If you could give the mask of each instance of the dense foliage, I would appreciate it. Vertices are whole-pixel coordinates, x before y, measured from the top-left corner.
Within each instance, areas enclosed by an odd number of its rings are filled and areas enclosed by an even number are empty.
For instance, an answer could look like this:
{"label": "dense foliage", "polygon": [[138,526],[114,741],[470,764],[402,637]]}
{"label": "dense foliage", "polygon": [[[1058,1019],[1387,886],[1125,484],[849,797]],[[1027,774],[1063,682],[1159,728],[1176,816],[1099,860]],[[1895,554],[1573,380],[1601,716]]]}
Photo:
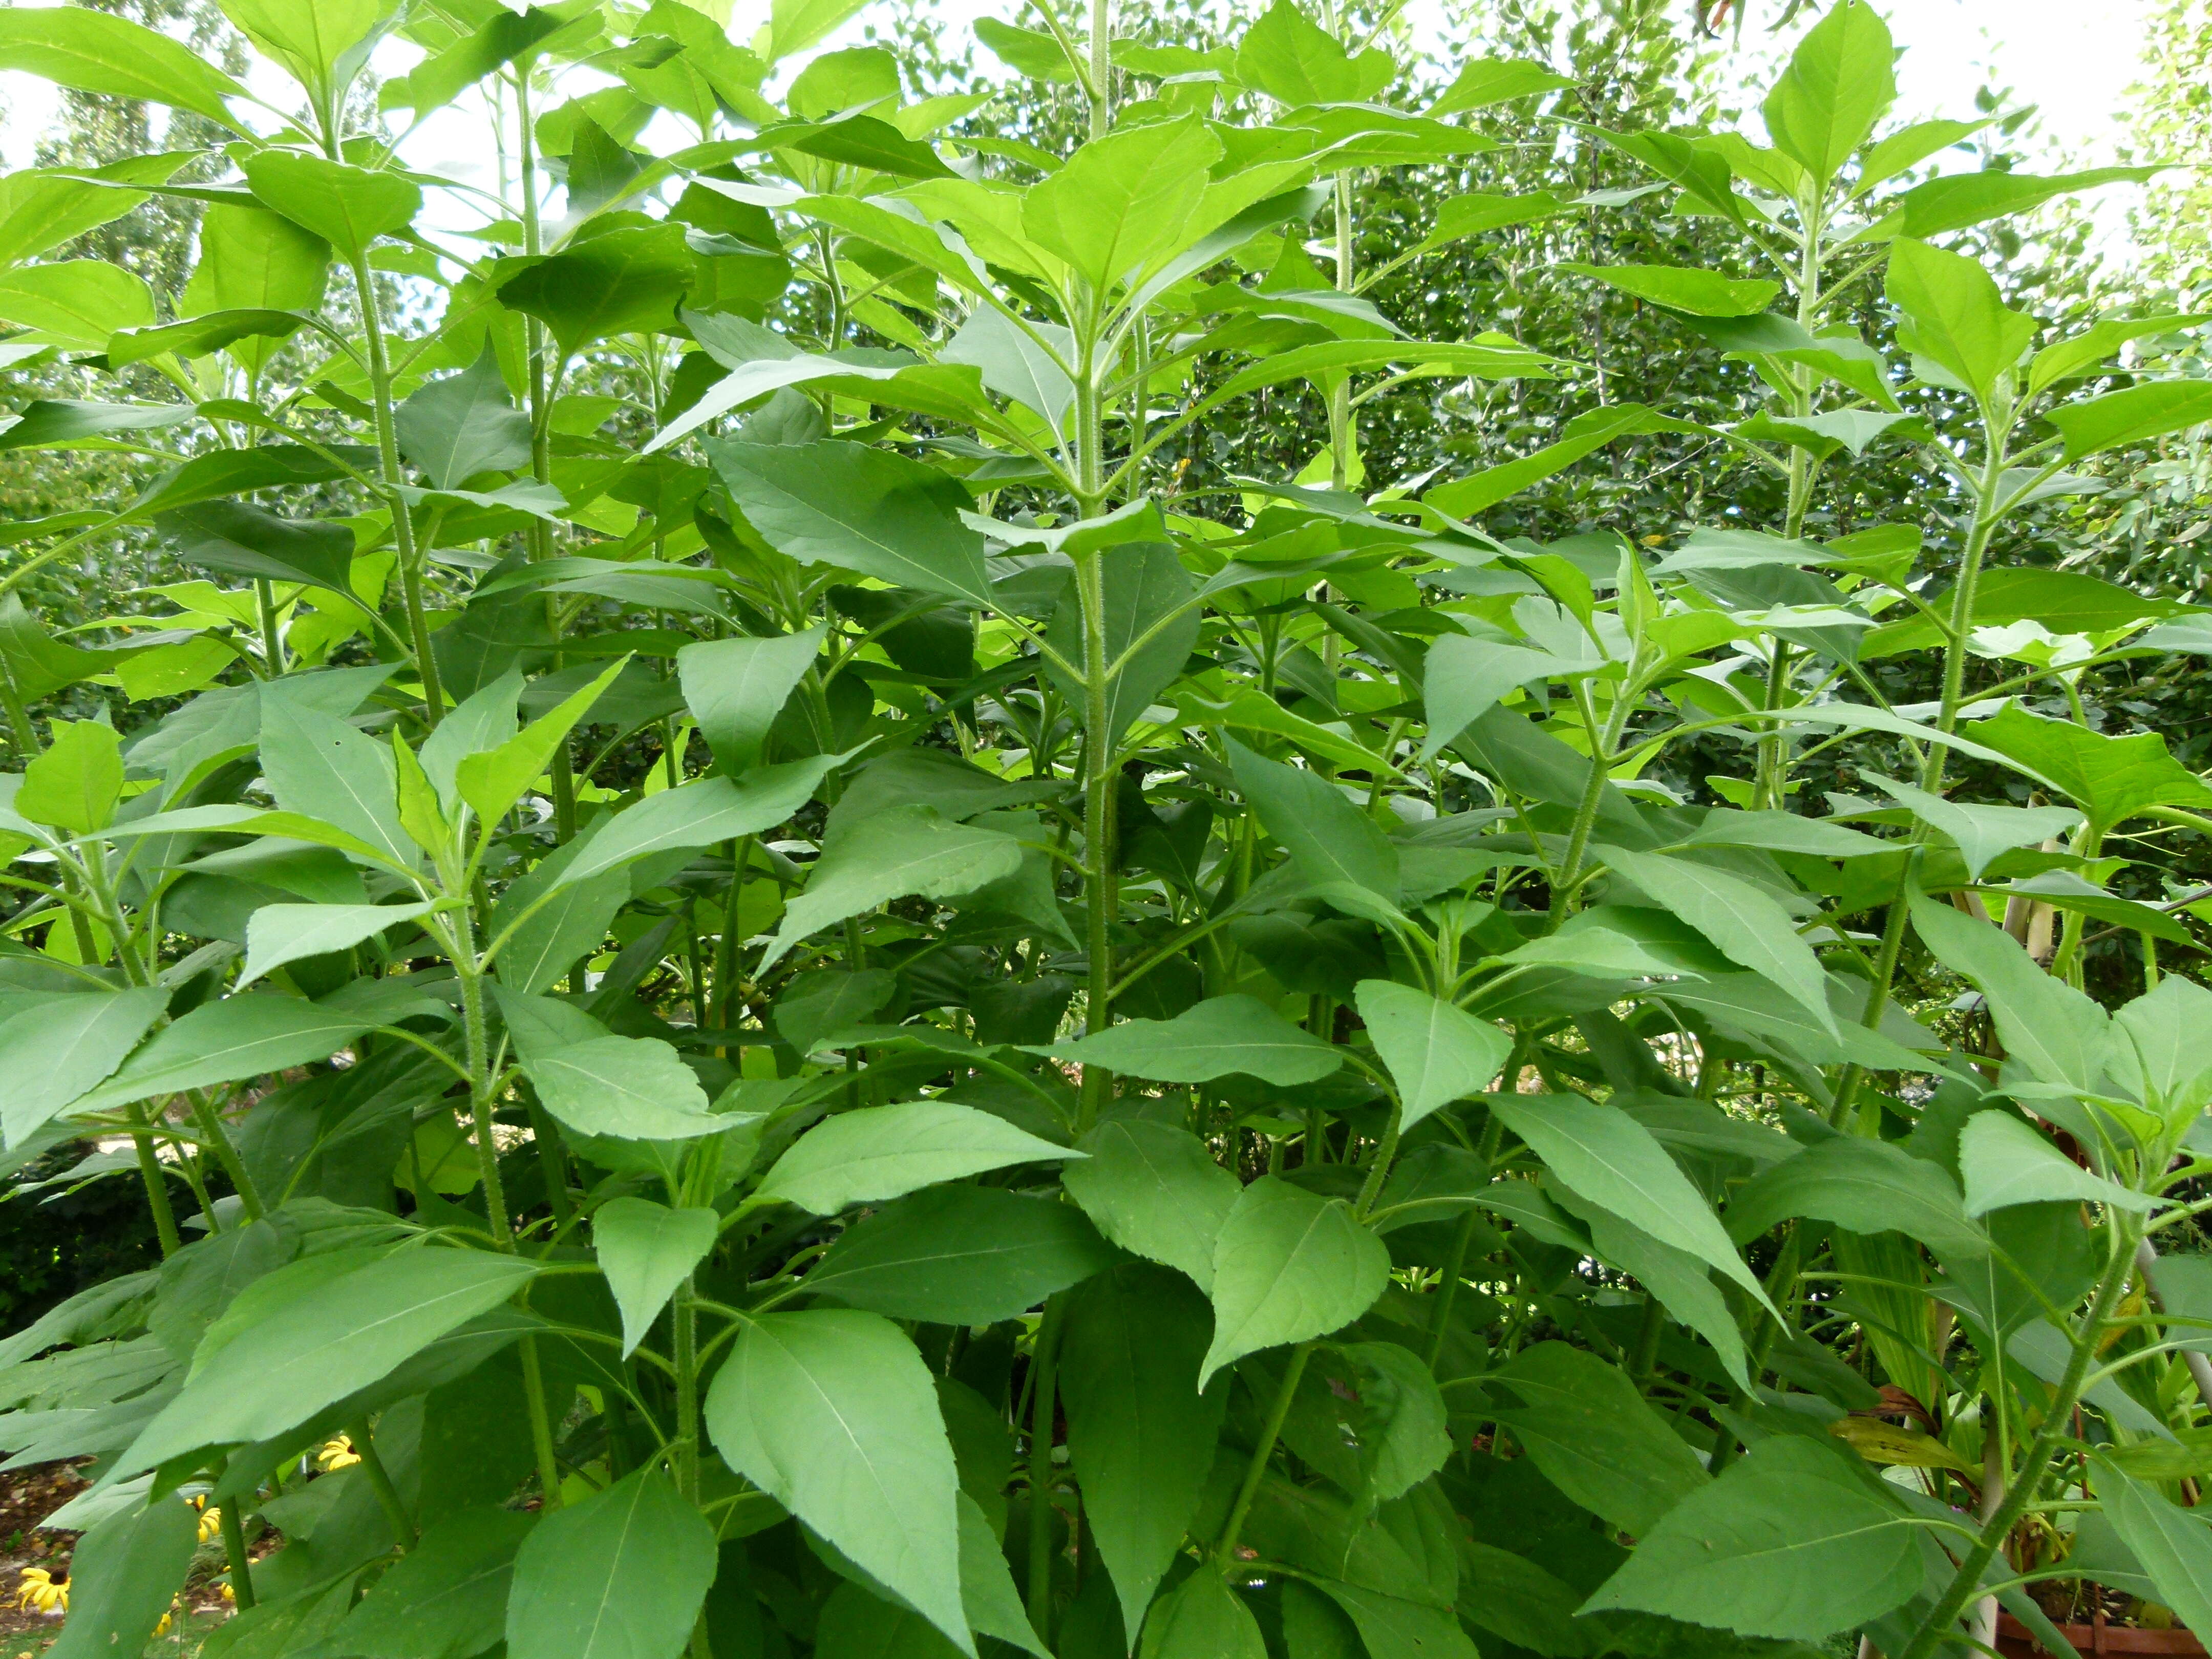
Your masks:
{"label": "dense foliage", "polygon": [[[237,1599],[224,1650],[377,1659],[1028,1653],[1165,1659],[1802,1654],[1836,1637],[1919,1659],[2118,1597],[2138,1620],[2212,1628],[2212,1533],[2190,1509],[2212,1464],[2212,1257],[2189,1254],[2212,1161],[2202,989],[2172,849],[2212,828],[2212,788],[2157,733],[2104,731],[2082,690],[2130,665],[2212,651],[2212,612],[1992,549],[2103,487],[2096,470],[2212,417],[2205,380],[2137,372],[2204,319],[2182,312],[2045,325],[1952,242],[2135,170],[1922,173],[1987,120],[1894,125],[1891,39],[1860,0],[1807,27],[1750,136],[1662,126],[1534,60],[1478,58],[1419,88],[1376,36],[1279,0],[1229,44],[1112,40],[1106,12],[979,33],[1046,94],[1022,129],[915,85],[881,47],[814,53],[848,0],[783,0],[745,45],[698,9],[227,0],[224,15],[297,91],[283,109],[169,37],[90,8],[0,11],[0,65],[189,112],[228,141],[8,178],[0,358],[46,379],[0,447],[135,481],[11,528],[0,607],[0,694],[22,769],[0,776],[11,913],[0,958],[0,1124],[17,1170],[97,1136],[63,1188],[141,1187],[161,1264],[101,1280],[0,1345],[0,1441],[20,1461],[91,1458],[62,1656],[141,1650],[205,1547]],[[152,200],[198,210],[196,256],[176,279],[53,251]],[[23,599],[67,560],[134,586],[145,534],[198,575],[66,629]],[[485,115],[497,192],[411,171],[400,136],[459,99]],[[1530,296],[1510,319],[1395,276],[1449,246]],[[1590,190],[1511,190],[1501,145],[1558,131]],[[423,58],[365,97],[369,52],[396,32]],[[1455,435],[1510,420],[1510,459]]]}

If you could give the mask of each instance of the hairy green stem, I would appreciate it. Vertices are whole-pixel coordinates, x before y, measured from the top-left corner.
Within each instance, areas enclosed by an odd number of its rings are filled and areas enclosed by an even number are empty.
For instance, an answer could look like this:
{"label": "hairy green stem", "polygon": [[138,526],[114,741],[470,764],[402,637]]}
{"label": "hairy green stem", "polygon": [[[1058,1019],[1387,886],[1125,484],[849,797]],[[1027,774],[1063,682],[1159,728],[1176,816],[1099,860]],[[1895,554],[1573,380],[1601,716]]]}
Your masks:
{"label": "hairy green stem", "polygon": [[246,1496],[242,1493],[219,1506],[219,1528],[223,1541],[235,1607],[240,1613],[250,1610],[257,1604],[252,1577],[251,1559],[239,1510]]}
{"label": "hairy green stem", "polygon": [[541,1362],[534,1335],[525,1334],[518,1344],[536,1465],[539,1479],[543,1511],[550,1514],[563,1505],[559,1469]]}
{"label": "hairy green stem", "polygon": [[1294,1349],[1266,1419],[1212,1555],[1216,1570],[1225,1572],[1236,1564],[1236,1551],[1243,1526],[1255,1498],[1315,1345],[1306,1341]]}
{"label": "hairy green stem", "polygon": [[378,1502],[392,1528],[401,1553],[411,1551],[419,1540],[419,1533],[375,1444],[368,1419],[361,1419],[349,1427],[349,1437]]}
{"label": "hairy green stem", "polygon": [[[426,721],[434,727],[443,715],[444,700],[432,647],[422,594],[422,553],[416,544],[410,507],[398,492],[405,481],[398,444],[392,394],[392,375],[373,276],[364,256],[351,260],[351,270],[362,318],[381,478],[386,489],[404,608],[417,671],[422,684]],[[282,671],[273,660],[271,672]]]}
{"label": "hairy green stem", "polygon": [[2111,1212],[2113,1243],[2111,1260],[2100,1279],[2092,1305],[2075,1334],[2067,1367],[2056,1385],[2040,1429],[2011,1488],[1998,1508],[1984,1521],[1978,1540],[1960,1560],[1950,1583],[1920,1625],[1899,1659],[1930,1659],[1938,1647],[1953,1635],[1959,1617],[1979,1589],[1984,1574],[2036,1495],[2039,1485],[2033,1473],[2045,1468],[2071,1426],[2071,1415],[2095,1353],[2099,1336],[2124,1291],[2133,1266],[2137,1232],[2117,1212]]}

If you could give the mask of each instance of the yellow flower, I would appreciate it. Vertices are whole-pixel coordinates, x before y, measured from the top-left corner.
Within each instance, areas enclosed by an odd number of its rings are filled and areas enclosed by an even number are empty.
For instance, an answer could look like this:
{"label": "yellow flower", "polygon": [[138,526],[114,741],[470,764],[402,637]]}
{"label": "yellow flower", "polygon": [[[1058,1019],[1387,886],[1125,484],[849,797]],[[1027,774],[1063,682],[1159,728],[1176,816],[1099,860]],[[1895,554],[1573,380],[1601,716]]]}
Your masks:
{"label": "yellow flower", "polygon": [[198,1518],[198,1543],[206,1545],[221,1533],[222,1512],[219,1506],[204,1510]]}
{"label": "yellow flower", "polygon": [[16,1607],[26,1610],[34,1609],[45,1615],[67,1612],[69,1600],[68,1580],[55,1582],[46,1569],[28,1567],[21,1570],[21,1579],[15,1598]]}
{"label": "yellow flower", "polygon": [[352,1446],[349,1436],[342,1433],[324,1443],[317,1455],[316,1461],[322,1472],[328,1473],[358,1463],[362,1460]]}
{"label": "yellow flower", "polygon": [[226,1579],[219,1587],[222,1600],[227,1603],[235,1604],[235,1595],[233,1585]]}

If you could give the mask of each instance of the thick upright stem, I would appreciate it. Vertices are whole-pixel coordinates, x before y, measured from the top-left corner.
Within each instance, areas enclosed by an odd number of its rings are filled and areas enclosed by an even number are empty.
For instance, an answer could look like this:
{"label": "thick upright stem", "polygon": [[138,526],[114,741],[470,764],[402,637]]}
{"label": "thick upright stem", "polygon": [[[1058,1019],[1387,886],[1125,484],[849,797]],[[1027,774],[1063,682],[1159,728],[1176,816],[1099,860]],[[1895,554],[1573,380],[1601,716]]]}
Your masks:
{"label": "thick upright stem", "polygon": [[[2096,1352],[2098,1336],[2122,1295],[2133,1265],[2136,1239],[2116,1217],[2111,1225],[2122,1230],[2088,1313],[2075,1335],[2069,1363],[2045,1412],[2044,1423],[2021,1467],[2029,1473],[2045,1468],[2071,1423],[2071,1414]],[[1961,1559],[1948,1586],[1917,1629],[1900,1659],[1929,1659],[1954,1631],[1957,1620],[1978,1589],[1984,1575],[2038,1492],[2038,1482],[2029,1475],[2015,1480],[1999,1507],[1984,1520],[1979,1538]]]}
{"label": "thick upright stem", "polygon": [[1216,1570],[1225,1571],[1234,1565],[1242,1528],[1255,1500],[1315,1345],[1310,1342],[1299,1345],[1293,1352],[1273,1402],[1212,1555]]}
{"label": "thick upright stem", "polygon": [[[410,509],[397,491],[404,481],[398,444],[392,395],[392,376],[373,277],[365,258],[356,258],[350,264],[363,322],[381,477],[386,488],[410,642],[423,689],[426,721],[434,726],[443,715],[444,700],[431,644],[422,594],[422,550],[417,547]],[[272,660],[271,672],[281,672]]]}
{"label": "thick upright stem", "polygon": [[411,1551],[420,1538],[415,1523],[374,1443],[368,1422],[364,1417],[349,1428],[349,1436],[379,1504],[392,1528],[401,1553]]}
{"label": "thick upright stem", "polygon": [[[471,1114],[480,1176],[483,1182],[490,1230],[501,1249],[512,1251],[515,1245],[505,1197],[494,1132],[494,1080],[490,1075],[489,1042],[483,975],[464,966],[458,975],[461,989],[467,1065],[471,1078]],[[463,949],[473,954],[473,941],[464,936]]]}
{"label": "thick upright stem", "polygon": [[1111,61],[1110,50],[1111,0],[1091,0],[1089,49],[1091,100],[1090,116],[1090,137],[1095,140],[1106,135],[1111,125]]}
{"label": "thick upright stem", "polygon": [[224,1545],[233,1595],[237,1609],[242,1613],[252,1609],[257,1603],[252,1578],[250,1557],[239,1511],[240,1504],[245,1501],[242,1495],[222,1504],[219,1510],[219,1528]]}
{"label": "thick upright stem", "polygon": [[[525,315],[525,337],[533,480],[541,484],[551,483],[550,421],[554,391],[544,326],[537,318]],[[519,181],[526,257],[536,258],[544,252],[539,201],[539,179],[529,71],[527,65],[516,69]],[[573,838],[576,829],[575,789],[570,744],[565,740],[556,746],[550,769],[556,839],[563,844]],[[532,518],[527,534],[532,561],[548,560],[556,553],[551,525],[544,520]],[[562,626],[558,599],[549,592],[545,598],[547,622],[555,641],[554,667],[562,665],[559,644]]]}
{"label": "thick upright stem", "polygon": [[[1942,689],[1937,726],[1946,734],[1954,731],[1964,699],[1964,678],[1979,575],[1995,525],[1996,505],[2005,460],[2003,433],[1985,419],[1985,459],[1978,490],[1975,512],[1964,547],[1948,623]],[[1944,744],[1930,744],[1918,786],[1930,793],[1940,793],[1948,750]]]}
{"label": "thick upright stem", "polygon": [[698,1382],[697,1320],[694,1284],[688,1278],[676,1297],[672,1310],[678,1411],[675,1472],[680,1492],[696,1504],[699,1498],[700,1445],[701,1431]]}
{"label": "thick upright stem", "polygon": [[524,1334],[518,1345],[525,1386],[525,1392],[531,1427],[534,1456],[539,1477],[542,1510],[548,1514],[563,1507],[561,1480],[540,1358],[534,1335]]}

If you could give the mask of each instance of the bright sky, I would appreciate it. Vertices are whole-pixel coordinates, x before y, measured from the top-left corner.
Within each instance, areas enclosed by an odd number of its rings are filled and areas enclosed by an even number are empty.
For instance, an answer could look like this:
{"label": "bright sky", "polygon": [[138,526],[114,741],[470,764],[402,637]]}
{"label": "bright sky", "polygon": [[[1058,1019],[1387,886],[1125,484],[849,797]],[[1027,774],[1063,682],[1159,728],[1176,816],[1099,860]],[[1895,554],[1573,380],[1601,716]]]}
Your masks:
{"label": "bright sky", "polygon": [[[1901,116],[1971,114],[1971,94],[1986,75],[2014,88],[2014,102],[2038,104],[2051,131],[2064,136],[2075,153],[2093,163],[2107,158],[2117,139],[2115,123],[2130,84],[2137,78],[2143,22],[2150,0],[1893,0],[1887,8],[1893,33],[1906,50],[1900,68]],[[0,73],[0,161],[10,168],[28,164],[37,137],[52,118],[56,102],[52,88],[32,76]],[[1018,0],[938,0],[936,13],[949,27],[964,29],[976,16],[1017,15]],[[1410,11],[1417,32],[1441,38],[1439,0],[1413,0]],[[1749,46],[1782,0],[1750,0]],[[741,38],[746,13],[761,8],[761,0],[738,0]]]}

